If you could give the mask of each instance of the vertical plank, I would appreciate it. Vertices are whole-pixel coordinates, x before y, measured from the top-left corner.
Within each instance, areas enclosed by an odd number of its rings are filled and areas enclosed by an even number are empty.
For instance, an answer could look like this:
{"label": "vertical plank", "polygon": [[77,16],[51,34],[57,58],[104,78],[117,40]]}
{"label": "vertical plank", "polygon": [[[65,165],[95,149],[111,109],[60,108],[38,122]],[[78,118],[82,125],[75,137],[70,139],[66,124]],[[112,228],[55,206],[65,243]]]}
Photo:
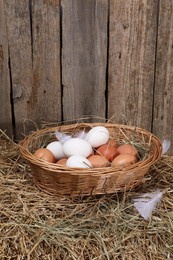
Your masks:
{"label": "vertical plank", "polygon": [[6,29],[5,21],[4,6],[4,0],[0,1],[0,94],[0,107],[1,105],[0,113],[0,128],[4,131],[11,137],[13,132],[12,129],[12,116],[11,112],[12,112],[11,108],[10,93],[10,74],[8,64],[9,55],[8,54],[8,45]]}
{"label": "vertical plank", "polygon": [[32,26],[33,48],[33,82],[34,84],[32,92],[29,99],[30,105],[30,114],[33,115],[35,121],[38,122],[44,121],[53,122],[61,121],[61,90],[60,67],[60,0],[32,0]]}
{"label": "vertical plank", "polygon": [[[13,0],[11,1],[6,1],[6,7],[7,21],[8,35],[10,51],[13,91],[14,110],[16,129],[16,137],[20,138],[23,132],[26,134],[37,127],[39,127],[42,121],[54,121],[61,120],[61,96],[60,73],[60,33],[59,10],[59,0],[35,1],[21,1]],[[32,5],[28,6],[30,2]]]}
{"label": "vertical plank", "polygon": [[33,82],[32,79],[32,65],[31,42],[30,18],[28,1],[24,0],[19,1],[15,0],[11,0],[9,1],[4,1],[6,17],[7,32],[9,45],[9,50],[11,66],[12,89],[12,93],[14,106],[15,126],[16,134],[16,139],[19,139],[24,131],[24,120],[28,118],[28,105],[27,101],[32,89]]}
{"label": "vertical plank", "polygon": [[69,120],[84,117],[87,115],[93,115],[103,117],[105,118],[106,104],[105,100],[106,78],[107,50],[107,32],[108,4],[107,0],[87,0],[83,1],[77,0],[62,0],[62,58],[62,73],[63,95],[63,120]]}
{"label": "vertical plank", "polygon": [[110,20],[109,43],[109,50],[108,95],[108,118],[115,116],[114,120],[119,123],[126,123],[130,125],[134,125],[143,127],[151,131],[152,112],[153,92],[155,61],[155,50],[156,42],[157,22],[158,0],[128,0],[130,1],[122,0],[110,0]]}
{"label": "vertical plank", "polygon": [[[162,139],[167,138],[173,142],[173,1],[165,0],[160,0],[159,17],[158,35],[157,44],[156,74],[155,86],[154,97],[154,101],[153,122],[153,132],[158,135]],[[169,153],[173,154],[171,151],[173,147],[173,144]]]}

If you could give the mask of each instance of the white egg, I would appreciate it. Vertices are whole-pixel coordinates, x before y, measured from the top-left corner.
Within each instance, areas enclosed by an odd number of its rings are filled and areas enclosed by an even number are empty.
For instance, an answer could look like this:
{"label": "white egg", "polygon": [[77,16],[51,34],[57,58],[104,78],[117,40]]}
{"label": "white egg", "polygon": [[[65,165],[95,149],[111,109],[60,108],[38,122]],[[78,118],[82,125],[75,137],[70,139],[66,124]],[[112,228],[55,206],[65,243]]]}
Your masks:
{"label": "white egg", "polygon": [[88,168],[92,167],[92,166],[89,160],[84,157],[85,156],[74,155],[70,157],[69,157],[67,161],[66,160],[66,165],[67,167],[80,168]]}
{"label": "white egg", "polygon": [[100,146],[106,143],[109,139],[109,132],[107,128],[103,126],[95,126],[97,127],[93,127],[87,134],[85,138],[85,140],[89,142],[93,148],[99,147]]}
{"label": "white egg", "polygon": [[65,157],[65,155],[63,151],[63,146],[61,142],[57,141],[52,141],[54,142],[49,143],[46,148],[53,153],[54,157],[58,160],[64,157]]}
{"label": "white egg", "polygon": [[85,140],[78,138],[72,138],[68,140],[63,144],[63,151],[66,156],[69,157],[73,155],[80,155],[86,157],[88,157],[92,152],[92,148],[90,144]]}

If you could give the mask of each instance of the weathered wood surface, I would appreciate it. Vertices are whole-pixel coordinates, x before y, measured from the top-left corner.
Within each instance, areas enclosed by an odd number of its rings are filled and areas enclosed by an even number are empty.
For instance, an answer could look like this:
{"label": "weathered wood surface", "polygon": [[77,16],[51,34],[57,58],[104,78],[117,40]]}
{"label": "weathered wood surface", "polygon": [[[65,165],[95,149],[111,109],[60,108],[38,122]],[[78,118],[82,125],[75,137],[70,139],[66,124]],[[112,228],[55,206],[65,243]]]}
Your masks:
{"label": "weathered wood surface", "polygon": [[5,18],[6,22],[8,39],[9,52],[11,68],[12,88],[12,97],[14,105],[15,128],[16,130],[16,138],[19,138],[24,131],[25,121],[28,117],[28,105],[27,101],[31,93],[33,85],[32,74],[32,64],[31,41],[30,18],[28,1],[22,0],[21,1],[15,0],[11,0],[9,1],[4,1],[5,12],[6,16]]}
{"label": "weathered wood surface", "polygon": [[0,2],[0,128],[5,131],[11,137],[13,133],[12,128],[12,112],[11,108],[10,91],[10,73],[8,64],[9,60],[8,51],[8,44],[6,28],[5,22],[4,7],[4,1],[2,0]]}
{"label": "weathered wood surface", "polygon": [[[158,31],[157,50],[156,63],[156,77],[154,93],[154,103],[153,126],[153,132],[157,134],[161,139],[167,139],[171,140],[173,144],[173,5],[173,1],[164,0],[160,0],[159,16]],[[172,151],[173,145],[170,151],[171,154],[173,154]]]}
{"label": "weathered wood surface", "polygon": [[32,15],[32,38],[33,60],[33,87],[32,92],[28,100],[30,108],[28,112],[31,118],[36,122],[40,122],[44,121],[53,122],[61,121],[61,90],[60,67],[60,5],[59,0],[51,0],[47,1],[41,0],[33,0],[32,3],[31,13]]}
{"label": "weathered wood surface", "polygon": [[[0,6],[0,127],[11,136],[13,130],[17,140],[22,137],[22,133],[27,134],[30,130],[34,130],[42,121],[55,122],[63,120],[72,120],[92,115],[109,119],[113,117],[112,122],[123,123],[140,126],[152,131],[162,139],[168,138],[173,142],[173,133],[172,129],[173,121],[172,109],[173,87],[173,2],[168,0],[87,0],[83,1],[79,0],[12,0],[8,1],[2,0]],[[62,7],[62,16],[59,12]]]}
{"label": "weathered wood surface", "polygon": [[156,38],[157,26],[158,4],[158,0],[132,0],[130,1],[110,0],[110,17],[109,40],[109,61],[108,84],[108,118],[110,118],[114,115],[114,121],[121,123],[126,123],[130,125],[134,125],[144,127],[149,130],[151,130],[152,122],[152,113],[153,91],[155,68],[155,58]]}
{"label": "weathered wood surface", "polygon": [[83,1],[79,0],[62,0],[62,74],[63,96],[63,119],[66,120],[84,117],[87,115],[95,115],[105,118],[106,108],[105,89],[106,91],[106,76],[107,54],[107,28],[108,8],[108,4],[107,0],[87,0]]}
{"label": "weathered wood surface", "polygon": [[29,5],[29,1],[21,1],[14,0],[10,1],[6,1],[5,9],[6,13],[6,19],[8,31],[8,37],[10,54],[12,82],[12,90],[14,106],[14,112],[16,132],[16,137],[20,138],[22,133],[26,134],[40,126],[41,121],[61,121],[61,94],[60,71],[60,39],[59,0],[43,1],[31,1],[32,5]]}

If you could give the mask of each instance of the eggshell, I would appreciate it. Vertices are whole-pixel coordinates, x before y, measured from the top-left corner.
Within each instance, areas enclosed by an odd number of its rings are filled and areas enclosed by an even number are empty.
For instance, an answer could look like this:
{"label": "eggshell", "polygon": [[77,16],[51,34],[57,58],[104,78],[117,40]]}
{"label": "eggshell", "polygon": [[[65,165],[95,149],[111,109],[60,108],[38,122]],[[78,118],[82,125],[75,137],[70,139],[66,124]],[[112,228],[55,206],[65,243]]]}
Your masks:
{"label": "eggshell", "polygon": [[128,166],[135,163],[136,161],[137,163],[137,159],[136,156],[135,156],[131,154],[119,154],[117,157],[116,156],[112,162],[112,166],[117,166],[115,167],[119,166],[121,167]]}
{"label": "eggshell", "polygon": [[96,150],[96,154],[102,155],[103,156],[109,161],[111,161],[119,154],[116,147],[114,146],[110,146],[109,144],[105,144],[101,146]]}
{"label": "eggshell", "polygon": [[66,166],[76,168],[88,168],[92,167],[92,166],[89,160],[87,159],[83,156],[75,155],[73,155],[69,157],[66,163]]}
{"label": "eggshell", "polygon": [[48,162],[52,163],[55,162],[55,158],[51,151],[45,148],[41,148],[39,149],[34,152],[34,156],[36,156],[36,157]]}
{"label": "eggshell", "polygon": [[54,142],[49,143],[46,148],[51,151],[56,159],[58,160],[64,157],[65,157],[63,150],[63,146],[61,142],[57,141],[52,141]]}
{"label": "eggshell", "polygon": [[55,163],[57,164],[61,164],[59,165],[65,166],[68,158],[63,158],[59,160]]}
{"label": "eggshell", "polygon": [[110,138],[107,143],[108,144],[111,146],[113,146],[117,148],[118,146],[118,145],[114,139]]}
{"label": "eggshell", "polygon": [[124,145],[120,145],[117,149],[120,155],[121,154],[131,154],[137,157],[138,157],[138,152],[136,148],[130,144],[122,144]]}
{"label": "eggshell", "polygon": [[95,153],[94,149],[92,149],[92,151],[90,155],[94,155]]}
{"label": "eggshell", "polygon": [[63,144],[63,151],[66,156],[69,157],[73,155],[80,155],[86,157],[88,157],[92,152],[92,148],[90,144],[85,140],[78,138],[72,138],[68,140]]}
{"label": "eggshell", "polygon": [[90,161],[93,168],[105,167],[110,166],[110,162],[104,157],[100,155],[92,155],[88,157],[89,162]]}
{"label": "eggshell", "polygon": [[109,139],[109,133],[108,129],[103,126],[95,126],[97,127],[93,127],[87,134],[85,138],[85,140],[89,142],[93,148],[96,148],[106,143]]}

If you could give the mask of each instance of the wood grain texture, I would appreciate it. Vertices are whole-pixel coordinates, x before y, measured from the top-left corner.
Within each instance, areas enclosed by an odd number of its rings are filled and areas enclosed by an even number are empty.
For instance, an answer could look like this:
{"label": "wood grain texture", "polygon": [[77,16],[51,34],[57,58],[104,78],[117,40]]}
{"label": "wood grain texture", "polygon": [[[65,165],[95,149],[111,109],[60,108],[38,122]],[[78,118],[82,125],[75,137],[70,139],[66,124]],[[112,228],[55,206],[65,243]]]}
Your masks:
{"label": "wood grain texture", "polygon": [[8,50],[8,42],[7,37],[5,20],[4,7],[4,1],[2,0],[0,2],[0,128],[4,131],[5,131],[11,138],[13,133],[12,128],[12,121],[10,93],[10,75],[8,63],[9,59]]}
{"label": "wood grain texture", "polygon": [[54,122],[61,121],[61,90],[60,67],[60,7],[59,0],[32,0],[32,27],[33,49],[33,87],[32,92],[28,100],[30,107],[29,113],[34,119],[38,123],[43,121]]}
{"label": "wood grain texture", "polygon": [[12,94],[14,106],[15,125],[16,131],[16,139],[20,138],[24,132],[25,128],[25,119],[28,119],[28,106],[27,101],[29,96],[30,96],[33,84],[32,77],[32,63],[31,44],[31,40],[29,6],[28,1],[23,0],[19,1],[15,0],[8,1],[4,1],[5,6],[6,20],[8,38],[9,50],[11,66],[12,88]]}
{"label": "wood grain texture", "polygon": [[106,105],[105,95],[106,85],[106,75],[107,53],[107,28],[108,8],[108,4],[107,0],[87,0],[83,1],[77,0],[62,0],[62,69],[63,99],[63,116],[64,120],[69,120],[84,117],[87,115],[91,115],[105,117]]}
{"label": "wood grain texture", "polygon": [[110,0],[110,19],[109,42],[109,61],[108,84],[108,118],[114,117],[114,121],[118,123],[126,123],[130,125],[134,125],[143,127],[151,131],[152,113],[153,90],[155,67],[155,56],[158,7],[158,0],[128,0]]}
{"label": "wood grain texture", "polygon": [[[156,71],[156,75],[154,95],[154,103],[153,124],[153,132],[159,136],[162,139],[168,138],[173,143],[173,1],[165,0],[160,0],[159,16],[158,31],[157,48]],[[170,152],[172,151],[173,145],[172,146]]]}

